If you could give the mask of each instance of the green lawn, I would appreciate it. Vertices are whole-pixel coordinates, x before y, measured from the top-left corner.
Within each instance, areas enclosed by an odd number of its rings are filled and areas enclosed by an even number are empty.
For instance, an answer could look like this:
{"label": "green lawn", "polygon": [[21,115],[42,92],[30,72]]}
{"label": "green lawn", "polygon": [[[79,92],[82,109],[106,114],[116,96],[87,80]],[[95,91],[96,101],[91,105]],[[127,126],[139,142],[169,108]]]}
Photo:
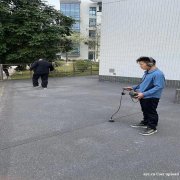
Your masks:
{"label": "green lawn", "polygon": [[[56,66],[54,71],[52,73],[51,71],[49,77],[56,77],[73,76],[81,76],[94,75],[98,75],[99,73],[99,67],[98,63],[92,63],[92,68],[90,63],[89,67],[85,71],[79,70],[78,70],[73,62],[67,62],[69,63],[63,62],[59,62]],[[32,77],[32,73],[28,70],[24,70],[24,71],[15,72],[11,77],[11,79],[28,79]]]}
{"label": "green lawn", "polygon": [[32,74],[29,70],[27,70],[23,71],[15,72],[11,77],[11,79],[27,79],[31,78]]}

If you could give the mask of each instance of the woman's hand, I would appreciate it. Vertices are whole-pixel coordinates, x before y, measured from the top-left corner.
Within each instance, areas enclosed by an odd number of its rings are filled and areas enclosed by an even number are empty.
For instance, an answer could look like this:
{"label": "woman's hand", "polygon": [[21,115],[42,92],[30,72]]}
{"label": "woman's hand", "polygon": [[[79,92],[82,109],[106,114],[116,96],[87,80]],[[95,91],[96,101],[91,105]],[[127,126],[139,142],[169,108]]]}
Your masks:
{"label": "woman's hand", "polygon": [[137,96],[134,97],[137,98],[139,100],[143,98],[144,96],[144,94],[139,92],[138,94],[137,92]]}

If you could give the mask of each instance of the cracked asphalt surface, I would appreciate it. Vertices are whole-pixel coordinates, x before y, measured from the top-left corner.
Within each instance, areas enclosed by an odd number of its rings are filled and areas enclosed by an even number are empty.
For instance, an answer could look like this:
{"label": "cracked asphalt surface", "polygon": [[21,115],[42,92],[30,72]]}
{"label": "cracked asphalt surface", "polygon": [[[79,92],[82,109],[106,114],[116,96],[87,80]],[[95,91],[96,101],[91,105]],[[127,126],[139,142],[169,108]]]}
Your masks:
{"label": "cracked asphalt surface", "polygon": [[138,180],[151,179],[156,180],[163,179],[180,179],[180,133],[179,129],[180,125],[180,104],[174,104],[175,88],[166,88],[159,105],[158,110],[160,117],[158,129],[158,133],[151,136],[146,137],[139,135],[140,129],[134,129],[130,127],[131,123],[137,122],[142,119],[139,103],[133,103],[128,95],[123,96],[121,110],[115,117],[115,123],[108,123],[109,118],[118,108],[121,90],[127,84],[107,82],[99,82],[97,75],[87,77],[49,78],[48,90],[38,89],[34,89],[31,84],[31,80],[17,80],[0,82],[0,180],[105,180]]}

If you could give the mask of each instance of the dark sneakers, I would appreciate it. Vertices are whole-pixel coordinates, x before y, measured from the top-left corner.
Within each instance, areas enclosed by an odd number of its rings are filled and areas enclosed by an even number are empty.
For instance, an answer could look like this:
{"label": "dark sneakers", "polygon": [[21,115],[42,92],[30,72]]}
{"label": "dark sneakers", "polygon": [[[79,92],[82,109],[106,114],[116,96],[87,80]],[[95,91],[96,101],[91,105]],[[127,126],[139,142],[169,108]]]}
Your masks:
{"label": "dark sneakers", "polygon": [[146,125],[142,122],[139,123],[131,125],[130,126],[134,128],[147,128],[147,125]]}
{"label": "dark sneakers", "polygon": [[142,132],[138,134],[140,134],[145,136],[150,135],[151,135],[157,132],[157,129],[153,129],[148,127]]}

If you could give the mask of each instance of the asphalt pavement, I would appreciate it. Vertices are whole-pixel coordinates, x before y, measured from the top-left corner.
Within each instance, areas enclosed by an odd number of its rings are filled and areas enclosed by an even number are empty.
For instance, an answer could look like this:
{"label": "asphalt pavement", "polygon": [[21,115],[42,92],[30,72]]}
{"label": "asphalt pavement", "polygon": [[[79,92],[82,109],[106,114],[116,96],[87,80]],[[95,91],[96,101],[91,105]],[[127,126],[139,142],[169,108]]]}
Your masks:
{"label": "asphalt pavement", "polygon": [[174,103],[175,93],[175,88],[167,88],[165,89],[158,107],[158,111],[160,118],[158,128],[158,133],[150,136],[143,136],[138,133],[142,130],[129,127],[131,123],[139,122],[142,118],[142,114],[140,108],[139,103],[132,102],[128,94],[123,97],[120,111],[115,117],[115,123],[108,122],[109,118],[118,108],[122,87],[132,84],[115,83],[109,82],[100,82],[97,76],[83,77],[50,78],[47,91],[40,88],[36,89],[32,87],[31,80],[12,80],[0,82],[0,180],[143,180],[149,179],[151,180],[168,179],[180,180],[180,174],[180,104]]}

